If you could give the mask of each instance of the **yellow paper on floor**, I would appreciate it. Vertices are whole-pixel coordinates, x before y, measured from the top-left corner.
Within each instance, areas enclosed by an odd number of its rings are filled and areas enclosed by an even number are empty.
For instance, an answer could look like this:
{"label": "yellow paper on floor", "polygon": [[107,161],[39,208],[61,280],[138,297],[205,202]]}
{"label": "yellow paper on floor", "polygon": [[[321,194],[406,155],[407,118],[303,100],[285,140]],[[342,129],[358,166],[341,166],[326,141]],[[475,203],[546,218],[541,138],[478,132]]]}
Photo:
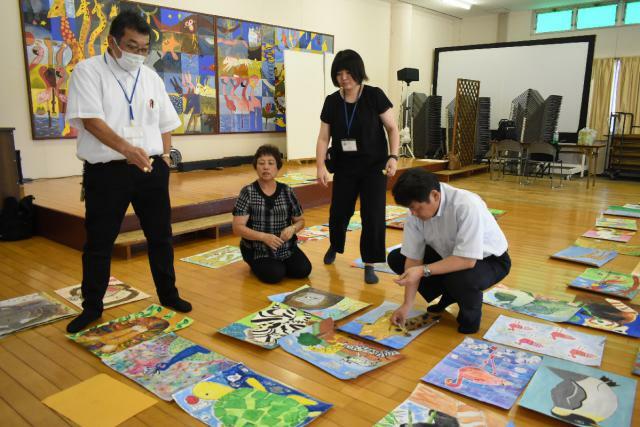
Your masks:
{"label": "yellow paper on floor", "polygon": [[155,404],[157,400],[105,374],[99,374],[74,386],[48,397],[43,400],[44,404],[81,426],[102,427],[109,427],[116,426]]}

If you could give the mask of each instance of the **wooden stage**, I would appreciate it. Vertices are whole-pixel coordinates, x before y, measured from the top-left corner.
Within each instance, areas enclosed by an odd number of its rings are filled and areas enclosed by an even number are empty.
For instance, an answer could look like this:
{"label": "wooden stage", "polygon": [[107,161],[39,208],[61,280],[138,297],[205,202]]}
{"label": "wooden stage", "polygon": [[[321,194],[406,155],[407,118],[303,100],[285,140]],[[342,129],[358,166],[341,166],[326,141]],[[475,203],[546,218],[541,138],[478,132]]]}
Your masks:
{"label": "wooden stage", "polygon": [[[172,203],[172,222],[176,223],[224,213],[231,212],[241,188],[256,179],[255,172],[250,164],[219,170],[207,170],[187,172],[172,172],[170,179],[170,192]],[[81,249],[85,239],[84,220],[84,203],[80,201],[81,175],[65,178],[37,180],[24,185],[24,195],[34,195],[37,208],[37,234],[76,249]],[[294,187],[304,209],[330,203],[331,183],[328,188],[316,183]],[[446,169],[447,162],[404,159],[399,160],[399,173],[409,168],[419,166],[434,172]],[[291,162],[285,164],[280,172],[280,177],[286,173],[302,173],[315,176],[316,172],[315,164],[301,165]],[[121,233],[140,229],[139,222],[130,205],[122,224]],[[393,185],[394,179],[389,179],[388,188]]]}

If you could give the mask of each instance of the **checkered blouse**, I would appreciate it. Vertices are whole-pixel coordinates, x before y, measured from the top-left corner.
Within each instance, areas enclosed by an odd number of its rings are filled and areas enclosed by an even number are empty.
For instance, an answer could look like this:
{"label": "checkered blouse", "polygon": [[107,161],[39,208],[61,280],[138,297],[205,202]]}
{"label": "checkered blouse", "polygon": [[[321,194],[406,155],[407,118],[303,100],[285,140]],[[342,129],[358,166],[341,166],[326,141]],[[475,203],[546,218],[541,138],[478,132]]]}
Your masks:
{"label": "checkered blouse", "polygon": [[[247,225],[250,229],[279,236],[282,230],[293,223],[293,217],[298,217],[302,215],[302,208],[293,191],[288,185],[277,183],[276,191],[271,196],[267,196],[260,187],[257,180],[241,190],[233,211],[233,216],[243,216],[250,215]],[[260,241],[253,241],[242,238],[241,245],[253,251],[254,259],[264,258],[268,257],[283,260],[291,257],[293,249],[297,243],[297,238],[295,234],[290,240],[285,242],[278,250],[274,251]]]}

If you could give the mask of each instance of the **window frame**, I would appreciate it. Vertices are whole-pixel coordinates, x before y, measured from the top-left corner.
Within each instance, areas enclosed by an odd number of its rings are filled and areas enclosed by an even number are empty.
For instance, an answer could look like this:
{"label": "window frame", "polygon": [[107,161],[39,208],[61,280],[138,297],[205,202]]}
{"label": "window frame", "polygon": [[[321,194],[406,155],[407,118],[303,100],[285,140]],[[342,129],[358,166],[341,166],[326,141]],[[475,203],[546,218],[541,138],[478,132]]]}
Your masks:
{"label": "window frame", "polygon": [[[640,23],[625,24],[626,8],[627,4],[639,2],[640,0],[611,0],[600,2],[586,3],[564,7],[558,7],[533,10],[531,21],[531,27],[530,34],[533,36],[543,36],[549,34],[556,34],[572,32],[588,32],[603,29],[634,26],[640,25]],[[606,26],[585,28],[577,29],[577,22],[578,10],[602,6],[613,5],[617,5],[616,12],[616,17],[615,24]],[[567,10],[572,11],[572,17],[571,28],[567,30],[563,30],[543,32],[536,32],[538,15],[551,12],[565,11]]]}

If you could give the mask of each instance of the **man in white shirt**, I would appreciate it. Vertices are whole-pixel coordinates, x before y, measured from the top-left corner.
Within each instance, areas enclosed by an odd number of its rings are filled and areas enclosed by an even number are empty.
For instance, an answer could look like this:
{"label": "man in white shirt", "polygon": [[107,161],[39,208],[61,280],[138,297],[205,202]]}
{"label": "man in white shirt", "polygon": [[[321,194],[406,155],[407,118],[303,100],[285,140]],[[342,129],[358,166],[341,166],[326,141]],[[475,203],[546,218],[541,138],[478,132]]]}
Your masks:
{"label": "man in white shirt", "polygon": [[77,156],[84,161],[83,186],[85,197],[85,218],[86,240],[83,251],[83,277],[82,282],[83,312],[66,326],[69,333],[78,332],[100,317],[103,309],[103,299],[109,280],[112,248],[128,206],[132,203],[146,237],[150,267],[160,301],[163,305],[182,312],[191,311],[191,304],[180,298],[175,283],[168,184],[171,140],[171,131],[179,127],[181,122],[166,92],[162,79],[151,69],[143,65],[149,50],[150,27],[141,16],[131,11],[124,11],[115,18],[110,27],[108,52],[82,61],[74,67],[69,86],[67,119],[78,131]]}
{"label": "man in white shirt", "polygon": [[402,248],[389,253],[388,264],[400,276],[395,282],[405,288],[404,303],[391,315],[394,324],[403,325],[418,293],[429,302],[441,296],[439,303],[428,308],[428,312],[440,312],[453,303],[459,304],[458,331],[462,333],[476,333],[480,326],[483,291],[504,278],[510,271],[511,262],[507,252],[508,244],[504,234],[480,197],[471,192],[440,183],[435,175],[421,168],[415,168],[407,171],[398,179],[392,190],[396,203],[410,208],[411,214],[405,223]]}

